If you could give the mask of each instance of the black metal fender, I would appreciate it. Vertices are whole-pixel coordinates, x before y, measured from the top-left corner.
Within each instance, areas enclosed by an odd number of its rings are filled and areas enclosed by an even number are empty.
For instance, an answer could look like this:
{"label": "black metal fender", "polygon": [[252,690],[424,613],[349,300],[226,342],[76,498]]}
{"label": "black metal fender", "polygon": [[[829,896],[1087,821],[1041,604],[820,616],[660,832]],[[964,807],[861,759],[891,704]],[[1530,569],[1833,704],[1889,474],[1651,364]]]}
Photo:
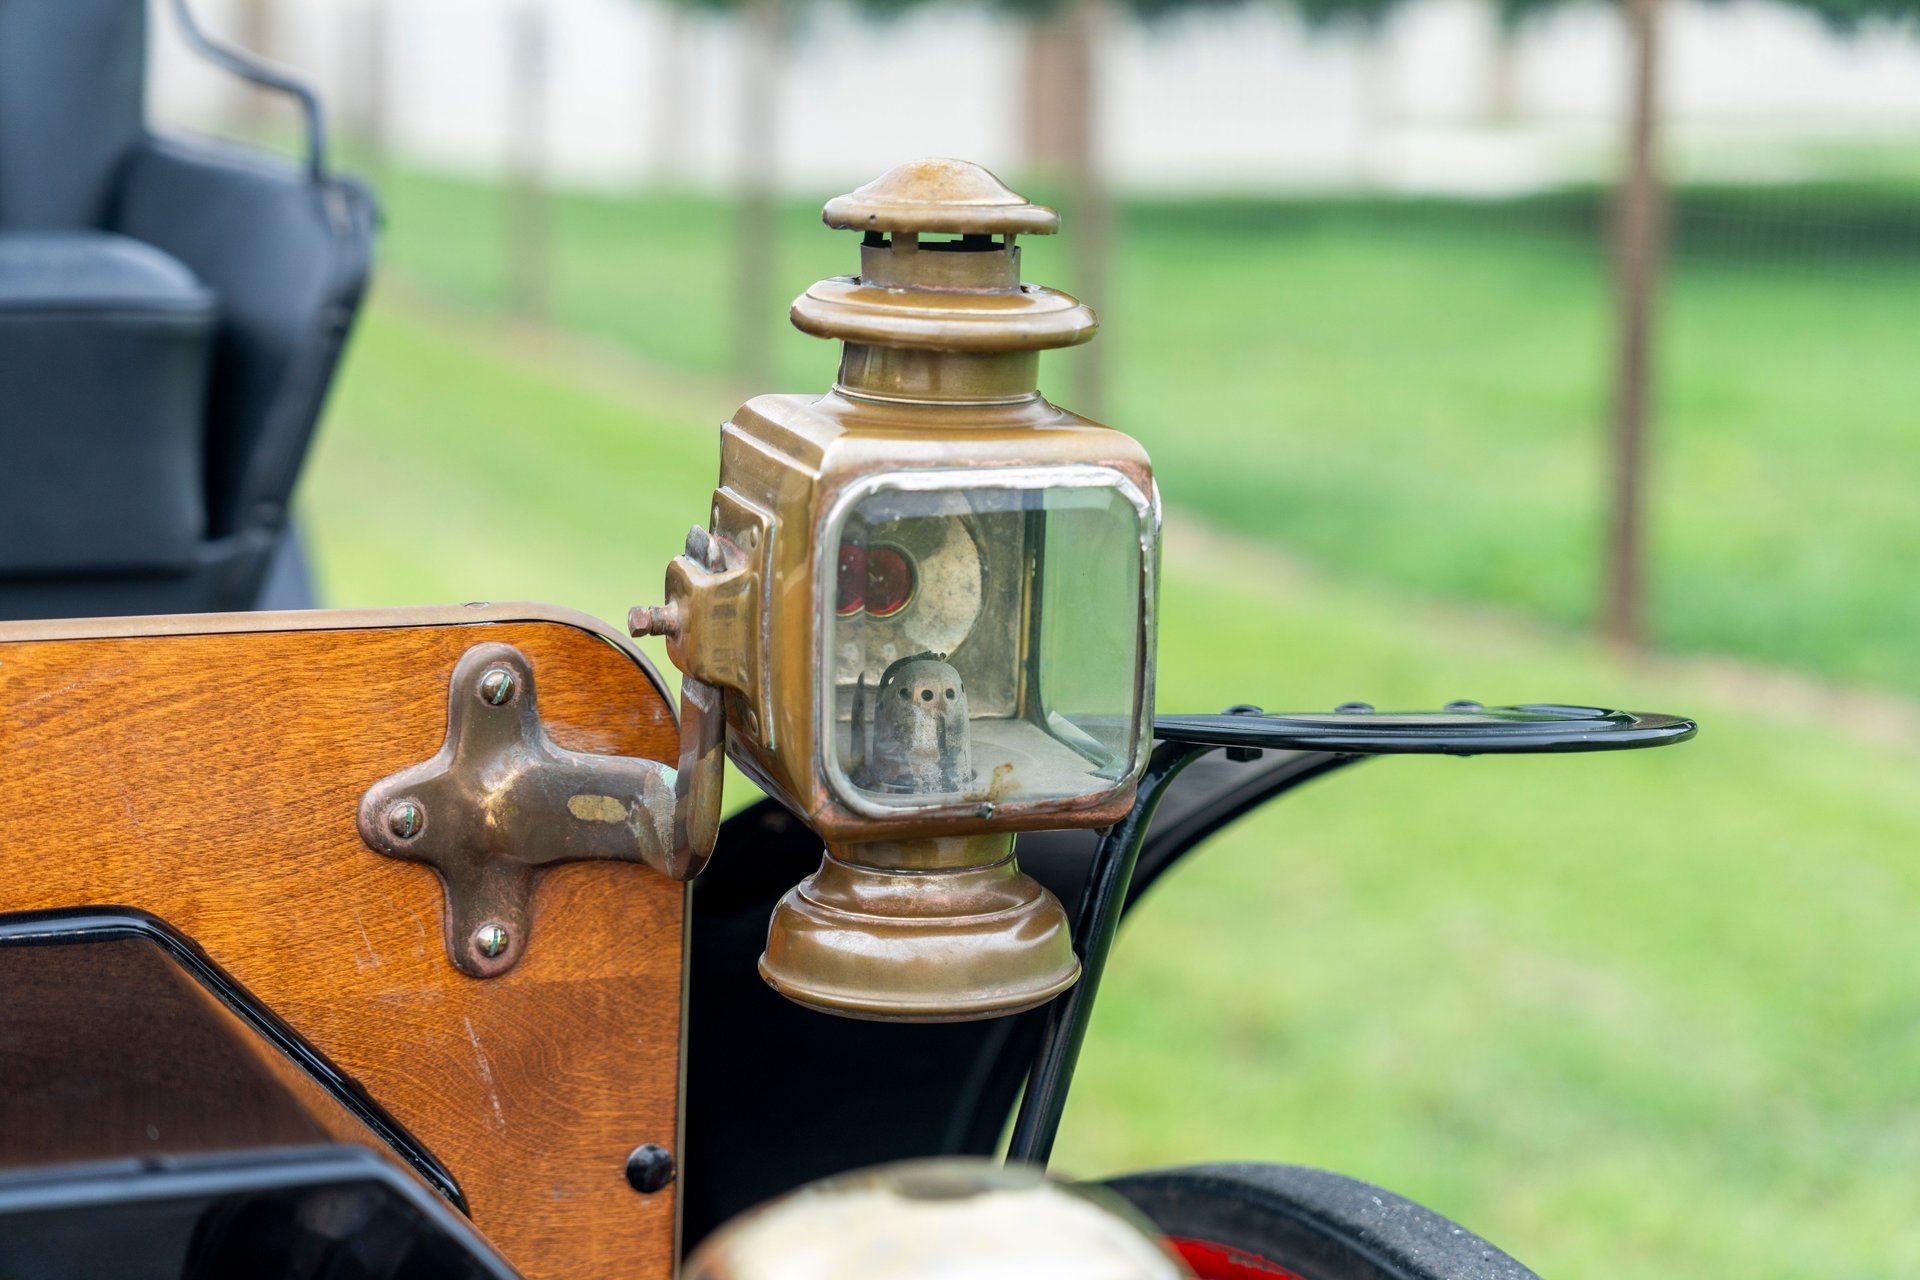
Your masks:
{"label": "black metal fender", "polygon": [[1120,916],[1175,862],[1233,819],[1299,785],[1375,755],[1561,753],[1658,746],[1689,740],[1697,727],[1684,718],[1557,704],[1494,708],[1460,702],[1438,712],[1386,713],[1356,702],[1329,714],[1269,715],[1247,706],[1216,715],[1158,717],[1157,746],[1129,817],[1107,830],[1023,834],[1015,847],[1023,868],[1058,896],[1074,921],[1084,974],[1076,988],[1039,1010],[990,1021],[925,1025],[855,1021],[828,1017],[785,1001],[759,981],[757,963],[774,903],[819,863],[821,843],[803,824],[770,801],[755,805],[723,824],[712,862],[690,894],[689,1005],[682,1190],[683,1238],[689,1248],[734,1214],[809,1181],[863,1166],[919,1156],[993,1153],[1024,1084],[1008,1158],[1046,1164],[1107,952]]}
{"label": "black metal fender", "polygon": [[[996,1149],[1040,1041],[1044,1010],[986,1022],[921,1025],[866,1022],[828,1017],[785,1001],[761,982],[756,968],[774,903],[820,862],[821,841],[783,808],[764,800],[723,823],[713,861],[692,890],[690,916],[686,1125],[681,1180],[683,1234],[687,1249],[736,1213],[819,1177],[898,1159],[935,1154],[990,1154]],[[1236,762],[1217,755],[1195,762],[1165,798],[1143,848],[1128,896],[1129,905],[1183,855],[1242,814],[1327,769],[1320,754],[1270,752],[1258,761]],[[1028,833],[1016,842],[1020,863],[1077,916],[1099,840],[1096,831]]]}
{"label": "black metal fender", "polygon": [[1539,1280],[1535,1273],[1479,1236],[1412,1201],[1362,1181],[1318,1169],[1276,1164],[1218,1164],[1150,1171],[1114,1179],[1105,1185],[1139,1210],[1181,1252],[1201,1280],[1228,1280],[1257,1276],[1301,1280]]}

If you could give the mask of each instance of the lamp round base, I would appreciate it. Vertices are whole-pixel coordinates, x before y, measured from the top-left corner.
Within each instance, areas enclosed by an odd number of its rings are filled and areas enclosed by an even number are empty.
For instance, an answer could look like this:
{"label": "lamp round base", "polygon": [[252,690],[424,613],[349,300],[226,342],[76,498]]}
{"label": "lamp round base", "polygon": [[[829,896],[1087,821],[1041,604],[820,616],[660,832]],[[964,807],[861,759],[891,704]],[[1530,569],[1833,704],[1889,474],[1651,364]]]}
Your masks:
{"label": "lamp round base", "polygon": [[1080,975],[1064,911],[1057,898],[1020,870],[1011,855],[986,865],[920,870],[878,869],[843,860],[828,853],[817,871],[783,896],[771,919],[766,950],[758,964],[762,977],[782,996],[823,1012],[868,1020],[930,1022],[964,1021],[1003,1016],[1034,1008],[1066,990]]}

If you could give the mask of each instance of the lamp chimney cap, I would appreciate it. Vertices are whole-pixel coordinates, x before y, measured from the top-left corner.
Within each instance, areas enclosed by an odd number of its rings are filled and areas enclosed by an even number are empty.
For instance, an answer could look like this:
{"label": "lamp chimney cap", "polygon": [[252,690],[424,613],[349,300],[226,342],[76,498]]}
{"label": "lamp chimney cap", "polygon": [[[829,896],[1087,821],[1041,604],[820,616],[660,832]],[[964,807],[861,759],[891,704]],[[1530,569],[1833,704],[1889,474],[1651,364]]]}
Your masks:
{"label": "lamp chimney cap", "polygon": [[955,159],[931,158],[903,163],[850,193],[832,198],[823,208],[823,220],[829,227],[862,231],[970,235],[1051,234],[1058,231],[1060,220],[1056,210],[1035,204],[1008,187],[983,166]]}

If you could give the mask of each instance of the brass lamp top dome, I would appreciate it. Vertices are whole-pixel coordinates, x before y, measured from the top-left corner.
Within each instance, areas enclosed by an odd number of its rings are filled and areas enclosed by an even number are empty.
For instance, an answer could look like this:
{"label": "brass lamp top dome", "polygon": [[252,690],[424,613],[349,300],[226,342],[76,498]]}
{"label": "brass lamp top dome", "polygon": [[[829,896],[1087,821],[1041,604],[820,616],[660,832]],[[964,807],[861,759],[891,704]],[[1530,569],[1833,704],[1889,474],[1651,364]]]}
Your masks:
{"label": "brass lamp top dome", "polygon": [[1059,215],[1051,208],[1037,205],[1010,189],[985,167],[961,160],[934,158],[903,163],[852,192],[831,199],[823,208],[823,219],[829,227],[867,231],[980,235],[1050,234],[1059,230]]}
{"label": "brass lamp top dome", "polygon": [[1092,310],[1065,293],[1020,282],[1017,235],[1056,233],[1061,222],[1055,210],[1031,203],[979,165],[951,159],[926,159],[900,165],[870,183],[826,203],[822,219],[831,227],[863,231],[860,274],[819,281],[792,304],[791,319],[801,331],[864,347],[955,353],[977,356],[1033,352],[1078,344],[1092,338],[1098,325]]}
{"label": "brass lamp top dome", "polygon": [[1036,1170],[973,1159],[937,1159],[905,1162],[824,1180],[740,1216],[706,1241],[687,1264],[684,1280],[1181,1280],[1192,1275],[1154,1236],[1145,1221],[1117,1196],[1049,1180]]}

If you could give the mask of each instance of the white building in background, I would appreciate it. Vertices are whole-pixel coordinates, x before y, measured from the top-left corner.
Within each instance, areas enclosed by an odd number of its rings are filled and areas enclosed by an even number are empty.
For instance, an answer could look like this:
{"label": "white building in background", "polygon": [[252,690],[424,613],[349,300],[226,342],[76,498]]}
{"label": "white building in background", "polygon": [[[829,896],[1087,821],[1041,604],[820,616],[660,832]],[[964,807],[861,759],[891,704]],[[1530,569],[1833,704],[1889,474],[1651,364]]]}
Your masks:
{"label": "white building in background", "polygon": [[[1134,190],[1263,190],[1364,185],[1395,189],[1509,191],[1599,172],[1610,153],[1625,69],[1619,21],[1610,7],[1578,5],[1529,27],[1505,55],[1485,0],[1417,0],[1376,39],[1305,30],[1272,0],[1149,24],[1115,20],[1104,39],[1099,127],[1105,161],[1118,184]],[[393,152],[424,164],[497,173],[508,154],[515,14],[538,7],[547,31],[546,161],[557,181],[590,185],[728,185],[735,167],[742,47],[731,21],[649,0],[272,0],[274,55],[317,82],[343,130],[378,107]],[[815,193],[862,179],[915,154],[959,154],[1014,173],[1022,170],[1022,32],[987,6],[948,0],[886,23],[867,22],[849,8],[805,3],[776,78],[778,183]],[[1843,39],[1807,16],[1761,0],[1677,0],[1671,9],[1665,82],[1679,155],[1697,172],[1758,179],[1804,174],[1821,144],[1845,141],[1889,148],[1920,139],[1920,37],[1885,30]],[[155,3],[155,113],[164,120],[202,128],[231,114],[227,80],[181,50],[163,3]],[[239,0],[194,0],[208,27],[231,33]],[[1502,73],[1511,87],[1509,122],[1489,123],[1491,87]]]}

